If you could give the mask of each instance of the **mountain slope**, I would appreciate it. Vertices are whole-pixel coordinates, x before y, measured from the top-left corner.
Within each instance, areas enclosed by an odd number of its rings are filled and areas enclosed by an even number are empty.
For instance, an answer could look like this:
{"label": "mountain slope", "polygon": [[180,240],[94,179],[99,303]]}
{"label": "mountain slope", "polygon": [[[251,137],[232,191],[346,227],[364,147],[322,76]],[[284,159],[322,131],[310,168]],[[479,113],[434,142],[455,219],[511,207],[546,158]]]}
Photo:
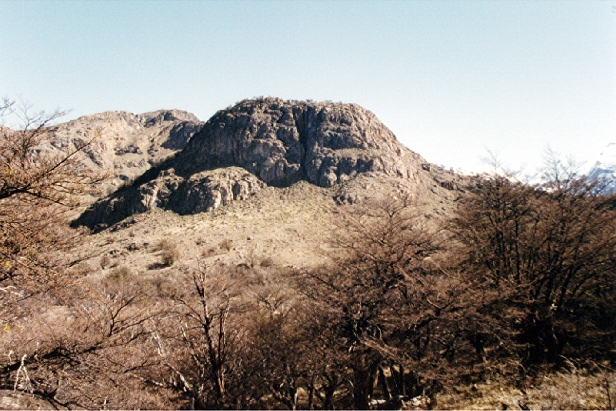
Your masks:
{"label": "mountain slope", "polygon": [[51,143],[43,148],[52,152],[62,149],[72,148],[85,142],[92,142],[83,150],[86,155],[82,161],[84,166],[92,170],[107,172],[111,175],[104,188],[107,193],[115,191],[120,185],[132,182],[137,177],[156,164],[161,162],[183,148],[194,134],[201,129],[203,123],[193,114],[179,110],[161,110],[153,112],[136,114],[123,111],[107,112],[85,116],[69,122],[59,124],[49,129]]}
{"label": "mountain slope", "polygon": [[589,173],[589,177],[594,180],[602,180],[606,185],[606,191],[612,193],[616,192],[616,143],[609,143],[593,166]]}
{"label": "mountain slope", "polygon": [[[400,186],[408,194],[416,193],[422,181],[420,176],[425,160],[400,144],[391,131],[366,109],[354,104],[288,101],[272,98],[243,101],[234,106],[216,113],[178,154],[140,176],[132,186],[121,189],[108,198],[97,202],[77,220],[75,224],[101,229],[134,214],[141,213],[153,208],[168,209],[184,215],[215,209],[232,201],[245,199],[267,186],[286,187],[303,180],[315,185],[326,188],[352,181],[360,175],[380,175]],[[338,199],[353,199],[353,193],[339,193]]]}

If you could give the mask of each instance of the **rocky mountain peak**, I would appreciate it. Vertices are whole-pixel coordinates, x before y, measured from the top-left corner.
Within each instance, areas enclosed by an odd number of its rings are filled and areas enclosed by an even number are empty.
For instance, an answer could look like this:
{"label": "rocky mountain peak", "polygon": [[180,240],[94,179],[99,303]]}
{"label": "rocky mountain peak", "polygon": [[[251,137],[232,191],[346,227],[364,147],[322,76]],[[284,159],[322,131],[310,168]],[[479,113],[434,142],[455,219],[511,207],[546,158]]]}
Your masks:
{"label": "rocky mountain peak", "polygon": [[[285,187],[302,180],[321,187],[331,187],[353,179],[360,175],[377,174],[403,179],[409,184],[420,184],[419,171],[425,160],[400,144],[393,133],[371,112],[356,104],[284,100],[276,98],[260,98],[242,101],[231,107],[219,111],[196,132],[179,153],[136,179],[134,184],[117,192],[109,198],[100,201],[84,213],[76,223],[91,226],[107,226],[136,213],[140,213],[156,207],[172,210],[181,214],[188,214],[214,209],[231,201],[246,198],[266,186]],[[167,112],[150,113],[146,123],[161,121],[176,114]]]}
{"label": "rocky mountain peak", "polygon": [[152,112],[144,113],[137,116],[138,120],[143,123],[146,127],[150,127],[156,125],[161,125],[166,122],[189,122],[198,123],[201,121],[193,114],[185,111],[179,110],[160,110]]}
{"label": "rocky mountain peak", "polygon": [[412,153],[402,146],[391,131],[371,112],[356,104],[304,101],[288,101],[275,98],[262,98],[253,100],[245,100],[214,115],[177,158],[175,170],[184,176],[206,169],[239,165],[254,174],[269,185],[286,186],[302,180],[324,187],[329,187],[362,172],[374,171],[408,178],[413,174]]}
{"label": "rocky mountain peak", "polygon": [[119,123],[123,123],[135,126],[136,125],[146,126],[157,125],[161,125],[166,122],[175,122],[188,121],[197,123],[201,121],[193,114],[186,111],[174,109],[164,109],[151,112],[136,114],[126,111],[108,111],[95,114],[82,116],[77,119],[64,124],[70,125],[83,124],[90,124],[100,122]]}

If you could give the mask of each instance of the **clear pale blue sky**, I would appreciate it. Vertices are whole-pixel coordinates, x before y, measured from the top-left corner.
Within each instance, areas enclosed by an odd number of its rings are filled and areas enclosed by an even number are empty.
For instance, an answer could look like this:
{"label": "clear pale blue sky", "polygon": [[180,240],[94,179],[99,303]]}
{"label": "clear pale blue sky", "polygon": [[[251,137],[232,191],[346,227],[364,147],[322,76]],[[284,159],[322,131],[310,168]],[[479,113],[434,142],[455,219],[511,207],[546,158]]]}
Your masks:
{"label": "clear pale blue sky", "polygon": [[509,167],[539,167],[546,146],[584,161],[595,158],[609,142],[616,142],[616,0],[552,1],[256,1],[0,1],[0,96],[25,99],[40,109],[73,109],[67,119],[108,110],[125,110],[137,113],[165,108],[185,109],[206,121],[214,112],[245,98],[272,96],[293,99],[329,100],[358,103],[374,112],[405,145],[430,161],[451,167],[476,168],[487,148],[498,153]]}

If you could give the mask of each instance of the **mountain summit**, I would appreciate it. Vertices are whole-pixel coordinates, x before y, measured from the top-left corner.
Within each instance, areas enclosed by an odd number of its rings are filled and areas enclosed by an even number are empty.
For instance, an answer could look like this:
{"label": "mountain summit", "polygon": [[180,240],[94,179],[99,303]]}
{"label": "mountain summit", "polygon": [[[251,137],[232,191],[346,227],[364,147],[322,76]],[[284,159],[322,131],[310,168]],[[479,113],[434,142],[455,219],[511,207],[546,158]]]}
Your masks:
{"label": "mountain summit", "polygon": [[358,105],[326,102],[311,102],[287,101],[274,98],[263,98],[254,100],[245,100],[234,106],[216,113],[176,159],[175,168],[177,173],[186,176],[203,170],[232,166],[242,167],[269,185],[288,186],[300,180],[305,180],[318,186],[329,187],[359,173],[373,171],[404,177],[412,177],[414,168],[409,161],[413,155],[399,143],[393,133],[371,112]]}
{"label": "mountain summit", "polygon": [[97,225],[107,226],[134,214],[153,208],[169,209],[180,214],[190,214],[215,209],[232,201],[244,199],[266,186],[285,187],[302,180],[321,187],[330,187],[353,179],[362,174],[376,174],[403,179],[408,183],[419,184],[421,165],[425,160],[399,143],[393,133],[371,112],[356,104],[304,101],[290,101],[274,98],[260,98],[241,102],[217,113],[205,123],[178,154],[144,173],[132,185],[119,190],[109,198],[97,202],[74,223],[93,227]]}

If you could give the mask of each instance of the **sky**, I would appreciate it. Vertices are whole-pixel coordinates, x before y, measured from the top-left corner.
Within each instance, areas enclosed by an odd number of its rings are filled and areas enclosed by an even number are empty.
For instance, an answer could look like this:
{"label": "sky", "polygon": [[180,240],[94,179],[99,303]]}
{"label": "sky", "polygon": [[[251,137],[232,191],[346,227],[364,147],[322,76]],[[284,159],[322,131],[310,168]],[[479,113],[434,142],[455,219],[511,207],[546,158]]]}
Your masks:
{"label": "sky", "polygon": [[193,113],[203,120],[243,99],[261,96],[357,103],[375,113],[403,144],[431,162],[456,169],[479,170],[489,150],[508,168],[530,172],[542,165],[548,147],[563,157],[570,156],[579,162],[592,162],[610,142],[616,142],[616,0],[550,1],[391,1],[317,0],[273,1],[261,0],[239,1],[34,1],[0,0],[0,95],[26,102],[41,110],[71,109],[65,120],[105,111],[122,110],[139,113],[161,109],[182,109]]}

